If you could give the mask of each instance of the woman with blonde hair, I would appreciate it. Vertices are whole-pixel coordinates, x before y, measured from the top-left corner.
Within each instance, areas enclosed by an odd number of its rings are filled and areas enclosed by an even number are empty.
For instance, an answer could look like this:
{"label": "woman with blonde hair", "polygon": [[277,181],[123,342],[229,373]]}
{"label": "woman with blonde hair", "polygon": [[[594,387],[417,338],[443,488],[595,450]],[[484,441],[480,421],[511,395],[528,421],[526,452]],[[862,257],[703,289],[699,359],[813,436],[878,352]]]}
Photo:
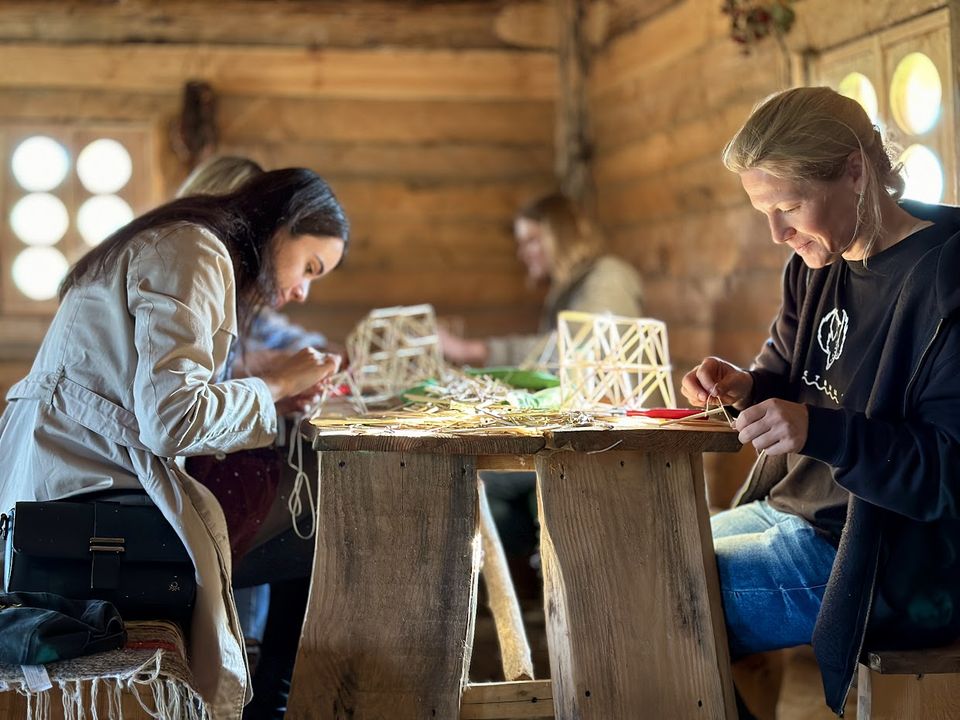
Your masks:
{"label": "woman with blonde hair", "polygon": [[784,270],[782,304],[762,350],[748,370],[711,356],[683,377],[682,392],[693,406],[719,401],[741,409],[735,424],[742,442],[752,444],[761,454],[733,508],[711,518],[731,654],[736,656],[813,642],[828,705],[841,715],[863,644],[894,646],[946,643],[960,634],[960,368],[960,209],[901,200],[903,181],[878,132],[859,104],[829,89],[803,87],[781,92],[760,104],[724,150],[724,162],[739,178],[753,206],[767,217],[773,241],[794,250]]}
{"label": "woman with blonde hair", "polygon": [[567,196],[555,193],[538,198],[521,209],[515,218],[514,227],[518,256],[526,268],[530,283],[547,282],[549,288],[541,316],[537,334],[483,339],[465,339],[445,333],[440,334],[444,353],[451,362],[476,366],[519,365],[542,345],[556,326],[558,313],[567,310],[596,313],[606,312],[629,317],[641,316],[641,283],[636,270],[626,262],[605,252],[602,240]]}

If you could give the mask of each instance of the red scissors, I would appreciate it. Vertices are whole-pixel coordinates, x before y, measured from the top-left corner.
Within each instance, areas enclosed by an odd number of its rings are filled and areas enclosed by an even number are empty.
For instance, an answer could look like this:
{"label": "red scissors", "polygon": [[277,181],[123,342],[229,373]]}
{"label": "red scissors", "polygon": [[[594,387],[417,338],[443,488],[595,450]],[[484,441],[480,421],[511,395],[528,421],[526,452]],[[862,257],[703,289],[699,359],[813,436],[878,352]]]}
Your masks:
{"label": "red scissors", "polygon": [[639,416],[660,419],[683,419],[695,415],[701,415],[703,411],[695,409],[659,408],[637,410],[633,409],[628,409],[622,412],[628,417],[635,416]]}
{"label": "red scissors", "polygon": [[656,419],[675,420],[705,418],[723,414],[736,415],[736,411],[729,409],[724,414],[724,408],[717,406],[709,410],[680,408],[623,409],[617,407],[612,414],[624,415],[630,417],[635,416],[646,417]]}

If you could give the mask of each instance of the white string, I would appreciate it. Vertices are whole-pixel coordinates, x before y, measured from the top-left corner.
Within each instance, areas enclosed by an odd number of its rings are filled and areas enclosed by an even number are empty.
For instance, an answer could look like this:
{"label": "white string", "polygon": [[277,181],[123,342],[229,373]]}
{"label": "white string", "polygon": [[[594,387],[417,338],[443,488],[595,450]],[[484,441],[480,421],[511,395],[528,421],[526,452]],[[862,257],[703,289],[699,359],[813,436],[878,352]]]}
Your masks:
{"label": "white string", "polygon": [[[317,510],[309,477],[303,469],[303,436],[300,430],[302,422],[309,418],[305,415],[292,423],[288,443],[289,447],[287,461],[288,466],[295,471],[294,485],[288,500],[288,509],[291,514],[293,530],[298,537],[305,540],[312,538],[316,531],[318,521]],[[303,510],[303,503],[301,495],[305,487],[310,509],[311,524],[309,533],[304,534],[299,527],[299,517]],[[296,451],[296,462],[292,459]]]}

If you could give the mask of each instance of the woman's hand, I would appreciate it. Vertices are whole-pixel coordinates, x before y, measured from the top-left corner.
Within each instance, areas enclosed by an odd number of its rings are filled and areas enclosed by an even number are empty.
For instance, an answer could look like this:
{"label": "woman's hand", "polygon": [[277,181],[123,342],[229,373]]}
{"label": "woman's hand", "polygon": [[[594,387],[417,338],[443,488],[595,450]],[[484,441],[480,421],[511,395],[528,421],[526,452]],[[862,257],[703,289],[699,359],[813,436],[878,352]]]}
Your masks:
{"label": "woman's hand", "polygon": [[294,415],[306,413],[308,409],[312,408],[318,404],[322,396],[321,392],[314,392],[312,389],[302,394],[281,399],[275,403],[278,415]]}
{"label": "woman's hand", "polygon": [[801,451],[808,437],[808,411],[806,405],[779,399],[769,399],[741,411],[733,426],[739,431],[739,439],[742,444],[752,443],[757,450],[765,451],[769,456]]}
{"label": "woman's hand", "polygon": [[305,348],[278,361],[270,372],[265,372],[260,376],[267,384],[275,402],[291,398],[316,395],[321,392],[324,384],[338,369],[341,359],[339,355],[324,353],[312,348]]}
{"label": "woman's hand", "polygon": [[438,327],[438,334],[442,353],[447,360],[457,365],[471,365],[477,367],[485,365],[489,353],[487,345],[483,340],[467,339],[451,333],[442,327]]}
{"label": "woman's hand", "polygon": [[748,401],[753,389],[753,378],[749,373],[726,361],[716,357],[708,357],[683,377],[681,388],[681,392],[691,405],[697,407],[704,407],[709,398],[717,398],[722,404],[742,407]]}

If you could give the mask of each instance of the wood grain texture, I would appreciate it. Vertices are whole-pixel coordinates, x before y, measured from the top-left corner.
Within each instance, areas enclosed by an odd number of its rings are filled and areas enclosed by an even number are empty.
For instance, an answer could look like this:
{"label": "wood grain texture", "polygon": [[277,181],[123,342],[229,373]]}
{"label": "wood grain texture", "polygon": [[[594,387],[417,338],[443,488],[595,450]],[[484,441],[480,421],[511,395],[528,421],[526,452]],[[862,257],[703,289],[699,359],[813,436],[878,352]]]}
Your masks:
{"label": "wood grain texture", "polygon": [[372,50],[269,48],[257,46],[184,46],[129,43],[119,46],[93,44],[65,45],[38,43],[0,43],[0,87],[83,88],[97,90],[106,85],[115,90],[154,92],[177,92],[187,80],[206,80],[222,94],[257,94],[288,97],[394,99],[551,99],[556,93],[555,61],[550,53],[534,51],[467,50],[416,50],[381,48]]}
{"label": "wood grain texture", "polygon": [[512,33],[501,32],[499,17],[509,6],[508,0],[479,0],[455,2],[405,0],[340,2],[336,0],[286,0],[282,2],[255,0],[125,0],[121,3],[92,0],[5,0],[0,6],[0,38],[4,41],[102,42],[209,43],[324,46],[329,47],[368,47],[382,45],[434,48],[456,47],[485,48],[513,46]]}
{"label": "wood grain texture", "polygon": [[522,435],[487,430],[482,433],[460,434],[428,430],[403,429],[402,415],[393,426],[357,434],[349,429],[307,427],[304,432],[316,451],[359,450],[381,452],[406,452],[474,455],[504,455],[513,456],[532,455],[543,449],[573,451],[581,453],[599,453],[608,449],[619,451],[635,450],[654,453],[737,452],[741,445],[734,430],[712,423],[701,426],[679,424],[661,428],[646,426],[607,428],[576,428],[568,430],[545,431]]}
{"label": "wood grain texture", "polygon": [[800,0],[796,7],[796,23],[784,39],[791,50],[800,51],[808,49],[823,50],[892,26],[900,22],[950,4],[947,0],[859,0],[847,11],[839,13],[834,11],[836,7],[831,0]]}
{"label": "wood grain texture", "polygon": [[555,717],[552,702],[552,685],[550,680],[536,680],[530,681],[472,684],[464,688],[461,707],[460,720],[514,720],[529,719],[549,720]]}
{"label": "wood grain texture", "polygon": [[296,720],[411,720],[457,717],[469,659],[475,613],[479,550],[476,467],[470,458],[424,454],[329,452],[321,456],[318,533],[309,602],[286,717]]}
{"label": "wood grain texture", "polygon": [[923,674],[960,673],[960,643],[954,643],[943,647],[918,650],[867,650],[864,655],[870,670],[880,674]]}
{"label": "wood grain texture", "polygon": [[221,100],[219,114],[224,141],[237,143],[254,141],[278,143],[297,142],[428,143],[444,143],[524,145],[529,144],[552,146],[553,104],[551,100],[485,100],[467,97],[460,100],[418,98],[398,99],[350,99],[326,98],[319,103],[314,99],[278,97],[269,93],[261,96],[242,91],[234,95],[224,95]]}
{"label": "wood grain texture", "polygon": [[555,138],[555,171],[561,190],[581,206],[592,209],[596,197],[591,166],[592,148],[587,97],[588,69],[590,54],[586,31],[586,4],[581,0],[557,0],[555,4],[557,12],[558,35],[557,60],[559,79],[556,103]]}
{"label": "wood grain texture", "polygon": [[515,435],[457,435],[420,431],[397,431],[385,430],[377,434],[355,435],[348,431],[340,432],[325,431],[319,434],[312,426],[304,430],[316,451],[344,451],[357,450],[379,452],[433,453],[445,455],[504,455],[511,456],[535,454],[546,446],[544,438],[540,435],[521,436]]}
{"label": "wood grain texture", "polygon": [[[432,143],[399,145],[390,143],[355,142],[343,143],[309,143],[300,141],[266,142],[252,140],[248,142],[224,142],[221,146],[222,152],[255,158],[265,167],[303,167],[323,168],[325,176],[380,179],[401,179],[417,181],[503,181],[530,180],[547,187],[551,180],[550,165],[553,150],[547,145],[505,146],[491,142],[466,145],[457,143],[443,144]],[[512,251],[504,254],[510,260],[515,255]]]}
{"label": "wood grain texture", "polygon": [[886,675],[869,671],[864,665],[859,665],[857,720],[901,720],[905,719],[930,720],[957,720],[960,691],[960,674],[906,675]]}
{"label": "wood grain texture", "polygon": [[619,451],[637,450],[649,453],[736,452],[741,446],[736,432],[726,427],[720,427],[716,424],[697,426],[689,425],[673,425],[661,428],[641,427],[633,429],[619,428],[610,430],[578,429],[551,431],[547,434],[548,448],[567,449],[585,453],[600,452],[608,449]]}
{"label": "wood grain texture", "polygon": [[703,494],[698,457],[679,452],[643,454],[612,451],[596,455],[566,453],[540,454],[537,459],[545,604],[556,717],[584,720],[637,717],[639,707],[650,718],[735,718],[725,647],[719,647],[723,624],[716,587],[705,566],[709,553],[709,534],[704,538],[705,504],[697,497]]}
{"label": "wood grain texture", "polygon": [[524,681],[534,679],[534,670],[530,647],[524,626],[523,618],[504,550],[482,481],[479,495],[480,525],[483,553],[482,574],[495,624],[502,662],[504,679],[508,681]]}

